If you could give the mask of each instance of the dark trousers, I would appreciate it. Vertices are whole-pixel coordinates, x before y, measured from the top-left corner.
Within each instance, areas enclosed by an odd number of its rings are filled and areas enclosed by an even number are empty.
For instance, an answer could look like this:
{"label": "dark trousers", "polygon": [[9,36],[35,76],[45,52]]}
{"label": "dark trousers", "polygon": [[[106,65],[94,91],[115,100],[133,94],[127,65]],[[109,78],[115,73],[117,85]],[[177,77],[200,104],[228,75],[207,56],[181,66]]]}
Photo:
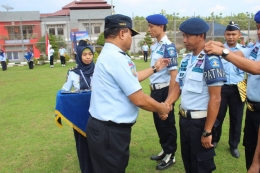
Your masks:
{"label": "dark trousers", "polygon": [[235,149],[237,149],[238,145],[240,141],[242,124],[243,114],[244,104],[241,100],[237,86],[238,85],[223,85],[221,91],[221,102],[218,115],[217,118],[218,123],[214,123],[216,124],[215,128],[213,128],[213,142],[219,142],[220,140],[221,135],[222,131],[222,126],[224,119],[226,115],[227,109],[229,106],[229,118],[230,118],[229,122],[230,126],[229,131],[229,144],[230,148]]}
{"label": "dark trousers", "polygon": [[62,64],[66,64],[65,57],[66,56],[60,56],[61,65]]}
{"label": "dark trousers", "polygon": [[1,61],[2,70],[4,71],[8,69],[7,68],[6,61]]}
{"label": "dark trousers", "polygon": [[188,111],[187,116],[187,118],[184,118],[184,117],[180,115],[180,120],[179,122],[180,130],[181,150],[182,158],[184,165],[186,173],[211,173],[214,169],[215,171],[216,167],[214,161],[215,152],[213,147],[208,149],[203,147],[201,143],[201,139],[202,133],[204,129],[206,118],[196,119],[192,119],[190,118],[190,114]]}
{"label": "dark trousers", "polygon": [[53,65],[54,56],[52,56],[54,55],[50,56],[50,65]]}
{"label": "dark trousers", "polygon": [[[174,108],[173,110],[169,112],[168,117],[166,120],[161,120],[159,117],[158,113],[153,112],[153,115],[155,127],[158,135],[160,144],[163,150],[166,154],[171,154],[171,152],[174,156],[177,149],[177,134],[174,112]],[[160,102],[164,102],[166,99],[168,95],[168,91],[169,87],[167,87],[157,90],[152,90],[151,93],[151,97],[155,99],[156,101]]]}
{"label": "dark trousers", "polygon": [[92,167],[91,163],[89,150],[88,147],[87,138],[74,129],[73,128],[76,145],[77,155],[78,156],[79,164],[81,171],[81,173],[92,173]]}
{"label": "dark trousers", "polygon": [[144,61],[147,62],[148,52],[149,51],[143,51],[144,57]]}
{"label": "dark trousers", "polygon": [[244,133],[243,144],[245,148],[245,153],[246,167],[248,170],[252,163],[258,138],[258,132],[260,121],[260,103],[258,103],[257,108],[258,109],[254,108],[256,110],[254,111],[250,111],[248,108],[246,111],[245,125],[244,129]]}
{"label": "dark trousers", "polygon": [[94,117],[89,117],[87,127],[87,135],[89,148],[91,159],[93,171],[95,173],[125,173],[125,170],[128,164],[129,158],[129,147],[131,135],[131,127],[116,127],[105,123],[93,118]]}
{"label": "dark trousers", "polygon": [[33,69],[34,68],[33,61],[29,61],[28,63],[29,69]]}

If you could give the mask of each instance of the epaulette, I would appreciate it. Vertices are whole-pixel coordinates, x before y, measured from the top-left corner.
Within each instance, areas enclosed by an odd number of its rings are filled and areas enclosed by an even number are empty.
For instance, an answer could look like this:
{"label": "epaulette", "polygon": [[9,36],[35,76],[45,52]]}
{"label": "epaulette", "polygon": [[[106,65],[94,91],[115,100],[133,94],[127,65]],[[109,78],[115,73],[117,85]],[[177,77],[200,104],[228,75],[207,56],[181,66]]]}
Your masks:
{"label": "epaulette", "polygon": [[76,67],[77,66],[70,68],[69,71],[71,71],[75,69]]}

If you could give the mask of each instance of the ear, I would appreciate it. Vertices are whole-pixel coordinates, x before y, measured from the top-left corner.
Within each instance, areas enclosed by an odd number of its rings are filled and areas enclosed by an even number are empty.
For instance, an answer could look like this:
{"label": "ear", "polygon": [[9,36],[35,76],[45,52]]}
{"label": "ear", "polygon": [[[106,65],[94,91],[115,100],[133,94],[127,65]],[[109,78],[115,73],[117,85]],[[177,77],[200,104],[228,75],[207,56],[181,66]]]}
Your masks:
{"label": "ear", "polygon": [[124,35],[124,30],[120,30],[118,34],[119,39],[123,40],[125,36]]}

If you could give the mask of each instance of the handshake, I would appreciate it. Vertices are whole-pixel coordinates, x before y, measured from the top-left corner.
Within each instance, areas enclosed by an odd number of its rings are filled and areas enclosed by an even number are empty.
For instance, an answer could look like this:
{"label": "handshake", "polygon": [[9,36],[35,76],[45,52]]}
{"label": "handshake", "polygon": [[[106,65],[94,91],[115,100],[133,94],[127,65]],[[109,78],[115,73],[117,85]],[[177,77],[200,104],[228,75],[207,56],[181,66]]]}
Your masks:
{"label": "handshake", "polygon": [[168,118],[168,114],[172,109],[172,105],[167,104],[167,103],[162,102],[161,105],[162,103],[161,111],[159,112],[158,113],[160,119],[165,120]]}

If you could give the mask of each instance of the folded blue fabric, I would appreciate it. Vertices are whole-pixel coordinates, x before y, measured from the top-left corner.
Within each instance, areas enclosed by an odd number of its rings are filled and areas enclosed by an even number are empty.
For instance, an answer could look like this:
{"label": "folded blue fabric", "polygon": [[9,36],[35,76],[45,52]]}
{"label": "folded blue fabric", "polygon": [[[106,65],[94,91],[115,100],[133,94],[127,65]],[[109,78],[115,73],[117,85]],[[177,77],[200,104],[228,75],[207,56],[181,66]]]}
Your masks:
{"label": "folded blue fabric", "polygon": [[86,136],[86,127],[88,119],[90,115],[89,110],[91,94],[91,91],[85,92],[87,91],[81,92],[74,92],[73,94],[61,93],[64,91],[60,90],[57,93],[56,99],[55,116],[55,120],[58,126],[62,127],[61,119],[64,120],[76,130],[84,136]]}

